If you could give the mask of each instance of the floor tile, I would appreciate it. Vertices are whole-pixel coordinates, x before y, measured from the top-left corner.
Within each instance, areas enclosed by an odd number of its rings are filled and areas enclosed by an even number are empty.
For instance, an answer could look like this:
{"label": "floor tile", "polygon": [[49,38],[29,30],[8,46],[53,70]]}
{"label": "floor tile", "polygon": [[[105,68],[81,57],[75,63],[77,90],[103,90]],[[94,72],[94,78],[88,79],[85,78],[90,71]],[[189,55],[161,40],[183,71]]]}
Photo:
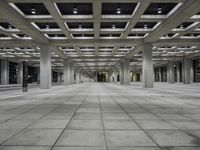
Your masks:
{"label": "floor tile", "polygon": [[103,129],[103,125],[101,120],[88,120],[84,119],[86,120],[72,120],[69,124],[67,128],[68,129],[76,130],[77,129]]}
{"label": "floor tile", "polygon": [[106,119],[102,122],[104,122],[104,125],[105,129],[119,129],[123,130],[122,129],[126,130],[131,129],[140,129],[137,125],[136,123],[131,120],[112,120],[114,119],[110,120]]}
{"label": "floor tile", "polygon": [[171,125],[168,123],[164,121],[160,120],[135,120],[139,125],[141,127],[144,129],[178,129],[172,125]]}
{"label": "floor tile", "polygon": [[186,134],[185,133],[178,130],[150,130],[152,131],[147,131],[148,133],[152,138],[155,142],[161,146],[199,146],[195,141],[195,139],[193,137]]}
{"label": "floor tile", "polygon": [[95,130],[66,130],[61,136],[56,145],[57,146],[78,146],[76,147],[83,146],[105,146],[105,141],[103,131]]}
{"label": "floor tile", "polygon": [[8,140],[4,145],[18,145],[23,146],[21,145],[33,146],[37,145],[42,146],[52,146],[55,142],[61,132],[61,130],[59,129],[27,129],[25,130]]}
{"label": "floor tile", "polygon": [[106,137],[108,146],[156,146],[154,142],[142,131],[140,130],[135,131],[137,130],[133,131],[106,131]]}

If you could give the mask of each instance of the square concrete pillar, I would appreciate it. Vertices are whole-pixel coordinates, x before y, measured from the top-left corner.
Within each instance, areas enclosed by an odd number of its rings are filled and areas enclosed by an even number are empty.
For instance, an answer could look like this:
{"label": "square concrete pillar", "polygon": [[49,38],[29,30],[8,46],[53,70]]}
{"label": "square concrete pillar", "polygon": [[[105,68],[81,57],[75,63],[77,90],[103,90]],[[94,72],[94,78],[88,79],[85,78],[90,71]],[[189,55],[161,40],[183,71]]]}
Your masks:
{"label": "square concrete pillar", "polygon": [[176,63],[176,68],[177,80],[178,84],[180,81],[180,68],[179,63]]}
{"label": "square concrete pillar", "polygon": [[61,72],[57,72],[57,79],[58,83],[61,83],[62,81],[62,77]]}
{"label": "square concrete pillar", "polygon": [[168,79],[169,83],[174,83],[175,82],[174,79],[174,63],[173,62],[169,62],[168,67]]}
{"label": "square concrete pillar", "polygon": [[191,59],[191,69],[190,74],[191,72],[190,79],[191,83],[195,82],[194,81],[194,69],[193,64]]}
{"label": "square concrete pillar", "polygon": [[120,84],[123,85],[124,83],[124,62],[120,62]]}
{"label": "square concrete pillar", "polygon": [[18,67],[17,80],[17,84],[22,84],[23,76],[23,64],[22,63],[18,63]]}
{"label": "square concrete pillar", "polygon": [[162,82],[162,76],[161,71],[161,67],[159,67],[159,82]]}
{"label": "square concrete pillar", "polygon": [[47,46],[41,46],[40,55],[40,88],[43,89],[47,89],[51,88],[51,49]]}
{"label": "square concrete pillar", "polygon": [[74,63],[72,62],[69,63],[70,67],[70,84],[74,84]]}
{"label": "square concrete pillar", "polygon": [[146,88],[153,88],[154,80],[153,75],[154,77],[153,72],[153,62],[152,49],[152,45],[150,44],[144,44],[143,46],[142,61],[142,73],[143,79],[142,77],[143,87]]}
{"label": "square concrete pillar", "polygon": [[116,71],[113,72],[114,79],[114,83],[117,83],[117,78],[118,72]]}
{"label": "square concrete pillar", "polygon": [[70,84],[70,64],[69,60],[65,59],[63,60],[64,66],[64,71],[63,69],[64,77],[64,84],[66,85]]}
{"label": "square concrete pillar", "polygon": [[9,83],[9,61],[5,59],[2,59],[1,62],[1,84],[4,85],[8,85]]}
{"label": "square concrete pillar", "polygon": [[124,83],[125,85],[129,85],[130,83],[130,69],[129,65],[130,61],[127,59],[125,59],[124,62]]}
{"label": "square concrete pillar", "polygon": [[80,82],[80,71],[78,70],[76,70],[76,83],[79,84]]}
{"label": "square concrete pillar", "polygon": [[191,74],[192,60],[189,58],[185,58],[187,57],[183,58],[182,68],[184,69],[182,69],[183,75],[183,83],[186,84],[190,84],[191,82]]}

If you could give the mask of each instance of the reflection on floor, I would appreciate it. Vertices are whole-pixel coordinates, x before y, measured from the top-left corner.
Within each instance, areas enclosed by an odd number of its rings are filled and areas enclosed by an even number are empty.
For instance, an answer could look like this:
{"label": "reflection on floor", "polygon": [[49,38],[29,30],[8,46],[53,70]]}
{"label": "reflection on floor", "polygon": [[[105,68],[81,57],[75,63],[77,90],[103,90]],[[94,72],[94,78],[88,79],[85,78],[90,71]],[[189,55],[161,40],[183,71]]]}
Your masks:
{"label": "reflection on floor", "polygon": [[138,85],[123,86],[112,84],[84,83],[86,84],[81,84],[66,86],[56,86],[49,90],[42,90],[36,89],[32,90],[28,93],[22,93],[15,91],[0,93],[0,136],[1,150],[162,150],[200,150],[200,86],[190,85],[182,85],[156,84],[155,89],[144,89]]}

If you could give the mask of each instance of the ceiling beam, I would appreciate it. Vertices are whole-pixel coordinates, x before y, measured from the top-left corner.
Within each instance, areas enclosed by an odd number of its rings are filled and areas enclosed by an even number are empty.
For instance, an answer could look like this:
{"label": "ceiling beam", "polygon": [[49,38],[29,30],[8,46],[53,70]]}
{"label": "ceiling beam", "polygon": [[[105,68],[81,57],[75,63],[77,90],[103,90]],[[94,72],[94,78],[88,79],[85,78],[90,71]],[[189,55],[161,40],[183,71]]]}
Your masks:
{"label": "ceiling beam", "polygon": [[200,1],[198,0],[187,0],[189,1],[184,1],[186,2],[182,4],[178,10],[170,16],[169,17],[169,18],[162,22],[160,26],[159,26],[150,34],[143,40],[146,42],[154,42],[158,40],[161,37],[166,34],[171,32],[171,30],[175,28],[183,22],[199,12]]}
{"label": "ceiling beam", "polygon": [[38,43],[45,44],[43,43],[47,44],[48,43],[48,39],[35,28],[22,16],[13,9],[5,0],[1,0],[0,9],[0,14],[1,18],[2,18],[20,30],[24,33],[25,33],[31,37],[32,39]]}
{"label": "ceiling beam", "polygon": [[72,36],[67,29],[65,24],[63,20],[62,20],[60,15],[58,11],[59,11],[56,5],[54,5],[54,3],[50,0],[42,0],[43,3],[53,18],[63,32],[68,39],[71,39],[72,37]]}
{"label": "ceiling beam", "polygon": [[139,20],[149,5],[150,3],[150,1],[148,0],[149,1],[145,0],[141,0],[140,3],[138,3],[134,12],[133,12],[131,20],[129,21],[127,26],[122,36],[122,38],[126,38],[130,32],[131,32],[133,28]]}

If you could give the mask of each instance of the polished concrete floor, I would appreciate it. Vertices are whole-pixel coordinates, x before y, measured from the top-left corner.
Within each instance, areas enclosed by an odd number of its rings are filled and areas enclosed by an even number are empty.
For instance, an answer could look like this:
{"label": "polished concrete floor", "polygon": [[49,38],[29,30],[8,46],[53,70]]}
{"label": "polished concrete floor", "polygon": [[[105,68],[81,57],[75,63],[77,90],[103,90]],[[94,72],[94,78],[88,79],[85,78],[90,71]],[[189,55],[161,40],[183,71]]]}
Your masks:
{"label": "polished concrete floor", "polygon": [[200,85],[188,85],[176,84],[172,85],[166,84],[156,84],[154,89],[143,89],[139,84],[124,86],[113,84],[84,83],[75,85],[65,86],[56,86],[49,90],[32,89],[27,93],[23,93],[16,91],[0,92],[0,150],[162,150],[200,150]]}

